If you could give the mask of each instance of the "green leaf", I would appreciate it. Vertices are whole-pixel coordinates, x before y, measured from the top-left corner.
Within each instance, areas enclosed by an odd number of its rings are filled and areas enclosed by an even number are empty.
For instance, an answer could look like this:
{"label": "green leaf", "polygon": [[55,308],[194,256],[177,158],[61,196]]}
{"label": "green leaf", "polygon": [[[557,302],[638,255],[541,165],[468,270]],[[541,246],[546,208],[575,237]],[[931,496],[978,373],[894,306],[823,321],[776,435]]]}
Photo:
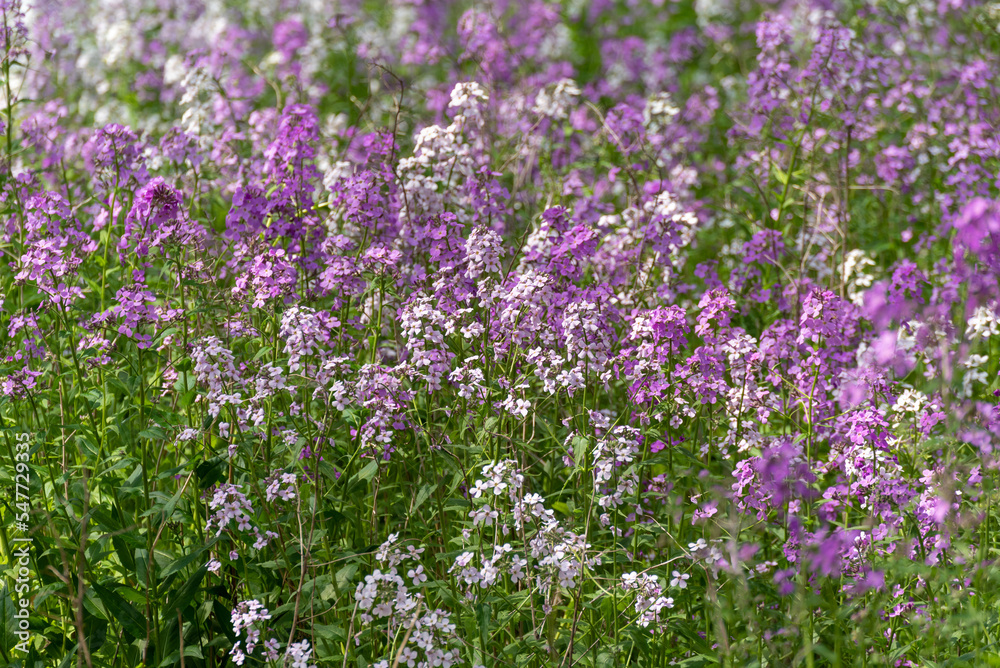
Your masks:
{"label": "green leaf", "polygon": [[183,570],[196,561],[215,541],[214,540],[209,543],[201,546],[190,553],[171,562],[162,572],[161,577],[166,578]]}
{"label": "green leaf", "polygon": [[143,517],[150,515],[162,513],[162,516],[159,521],[161,524],[169,521],[184,490],[184,486],[180,486],[175,493],[161,508],[159,504],[155,504],[154,507],[143,513]]}
{"label": "green leaf", "polygon": [[358,569],[358,563],[349,563],[339,569],[335,575],[335,581],[338,589],[344,589],[350,584]]}
{"label": "green leaf", "polygon": [[490,624],[491,614],[491,609],[489,605],[485,603],[478,603],[476,606],[476,615],[480,633],[481,647],[485,653],[487,645],[487,641]]}
{"label": "green leaf", "polygon": [[91,586],[97,594],[109,614],[117,620],[125,631],[135,638],[144,640],[147,636],[146,619],[139,611],[116,592],[94,582]]}
{"label": "green leaf", "polygon": [[196,387],[194,377],[190,374],[185,372],[179,374],[173,385],[174,390],[179,393],[194,392]]}
{"label": "green leaf", "polygon": [[106,507],[102,506],[92,506],[90,510],[90,515],[100,527],[110,532],[114,532],[122,529],[121,525]]}
{"label": "green leaf", "polygon": [[687,668],[700,668],[713,665],[718,665],[718,662],[704,656],[694,656],[681,661],[678,665]]}
{"label": "green leaf", "polygon": [[573,438],[572,443],[574,462],[574,468],[581,469],[590,445],[589,439],[580,435],[578,435]]}
{"label": "green leaf", "polygon": [[373,478],[378,471],[379,466],[377,461],[370,461],[367,465],[360,470],[354,477],[354,482],[359,480],[367,482]]}
{"label": "green leaf", "polygon": [[131,466],[136,460],[130,457],[123,457],[108,468],[101,472],[99,475],[103,476],[105,474]]}
{"label": "green leaf", "polygon": [[163,480],[174,477],[177,474],[190,466],[190,462],[186,462],[180,465],[159,473],[156,478],[158,480]]}
{"label": "green leaf", "polygon": [[135,566],[136,564],[135,572],[137,580],[144,588],[149,586],[148,572],[149,562],[149,554],[147,550],[142,548],[136,548],[134,552]]}
{"label": "green leaf", "polygon": [[75,666],[76,652],[79,644],[75,644],[70,652],[68,652],[62,661],[57,668],[71,668],[74,664]]}
{"label": "green leaf", "polygon": [[126,386],[119,378],[109,375],[106,379],[107,384],[114,390],[116,394],[120,394],[124,397],[130,397],[132,393],[131,389]]}
{"label": "green leaf", "polygon": [[226,464],[224,460],[220,457],[216,457],[209,460],[204,461],[198,464],[195,470],[198,481],[199,488],[204,489],[224,479]]}
{"label": "green leaf", "polygon": [[331,578],[327,573],[316,577],[304,583],[301,588],[304,597],[312,598],[315,592],[319,592],[320,598],[327,598],[324,593],[328,587],[332,592],[333,588]]}
{"label": "green leaf", "polygon": [[185,583],[172,594],[168,603],[164,607],[161,612],[163,618],[169,620],[175,618],[178,610],[183,611],[187,606],[193,603],[195,595],[207,571],[207,567],[203,564]]}
{"label": "green leaf", "polygon": [[122,483],[121,488],[122,491],[133,491],[137,492],[141,486],[142,470],[142,466],[138,463],[135,468],[128,478]]}
{"label": "green leaf", "polygon": [[453,494],[460,484],[464,481],[464,477],[461,471],[456,471],[453,476],[449,486],[449,495]]}
{"label": "green leaf", "polygon": [[232,629],[232,625],[231,612],[224,607],[217,599],[212,602],[212,610],[223,632],[230,643],[235,643],[237,639]]}
{"label": "green leaf", "polygon": [[196,390],[192,389],[182,395],[179,401],[179,406],[182,408],[186,408],[193,404],[196,396]]}
{"label": "green leaf", "polygon": [[8,589],[5,585],[0,592],[0,624],[2,624],[2,628],[0,628],[0,638],[3,642],[5,648],[13,647],[16,643],[16,636],[13,634],[16,629],[17,622],[14,616],[17,611]]}
{"label": "green leaf", "polygon": [[772,174],[781,185],[783,186],[787,185],[788,181],[788,174],[780,169],[774,164],[772,163],[771,167]]}
{"label": "green leaf", "polygon": [[331,641],[337,643],[346,641],[347,636],[343,627],[336,625],[330,625],[314,624],[312,630],[316,638]]}
{"label": "green leaf", "polygon": [[85,612],[84,615],[84,627],[87,631],[86,636],[88,647],[91,652],[96,652],[103,646],[106,641],[108,622],[105,620]]}
{"label": "green leaf", "polygon": [[123,567],[130,573],[134,573],[136,569],[135,560],[125,540],[121,535],[116,534],[112,536],[112,543]]}
{"label": "green leaf", "polygon": [[[168,668],[180,665],[180,654],[179,650],[174,650],[163,659],[159,665],[160,668]],[[204,659],[201,649],[196,645],[185,645],[183,656],[189,658]]]}
{"label": "green leaf", "polygon": [[423,503],[428,499],[431,494],[431,491],[436,488],[436,485],[426,484],[422,485],[418,493],[412,510],[415,511],[420,508]]}
{"label": "green leaf", "polygon": [[327,584],[320,593],[320,597],[325,601],[333,601],[336,597],[336,588],[331,584]]}
{"label": "green leaf", "polygon": [[332,481],[337,481],[339,474],[335,467],[334,467],[329,463],[324,460],[319,462],[319,469],[322,474],[327,478]]}
{"label": "green leaf", "polygon": [[174,327],[168,327],[158,333],[156,339],[153,340],[156,348],[166,337],[178,332],[178,328]]}
{"label": "green leaf", "polygon": [[151,440],[166,440],[170,437],[159,427],[153,426],[139,432],[139,437]]}

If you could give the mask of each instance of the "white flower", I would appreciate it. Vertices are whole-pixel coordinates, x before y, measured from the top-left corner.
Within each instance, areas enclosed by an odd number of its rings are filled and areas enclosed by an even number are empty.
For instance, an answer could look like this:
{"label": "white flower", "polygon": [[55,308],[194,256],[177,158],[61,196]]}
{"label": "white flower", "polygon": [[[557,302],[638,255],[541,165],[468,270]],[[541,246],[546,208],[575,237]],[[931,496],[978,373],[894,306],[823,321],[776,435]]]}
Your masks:
{"label": "white flower", "polygon": [[867,272],[867,267],[874,267],[876,264],[873,259],[860,249],[854,249],[847,253],[840,267],[840,275],[846,286],[846,293],[851,302],[858,306],[862,306],[864,302],[864,293],[872,284],[875,277]]}
{"label": "white flower", "polygon": [[1000,335],[1000,320],[995,313],[997,306],[996,302],[986,306],[982,306],[977,308],[968,322],[966,332],[966,336],[971,339],[987,338]]}
{"label": "white flower", "polygon": [[486,526],[491,526],[494,520],[498,517],[498,513],[488,505],[484,505],[482,508],[472,511],[469,515],[473,520],[473,526],[477,526],[482,523]]}
{"label": "white flower", "polygon": [[577,86],[576,82],[571,79],[563,79],[555,84],[551,92],[547,88],[539,91],[532,109],[535,113],[555,119],[565,119],[568,115],[569,108],[581,94],[581,90]]}
{"label": "white flower", "polygon": [[286,657],[290,659],[292,668],[316,668],[313,664],[308,663],[313,651],[308,640],[302,640],[302,641],[290,644],[286,651]]}
{"label": "white flower", "polygon": [[449,109],[457,109],[459,113],[466,118],[479,118],[481,104],[488,101],[489,97],[486,91],[479,83],[473,82],[467,83],[459,83],[451,90]]}
{"label": "white flower", "polygon": [[679,108],[675,106],[669,93],[665,92],[661,92],[653,95],[648,98],[643,113],[643,121],[645,126],[653,132],[659,131],[669,123],[672,118],[680,112]]}

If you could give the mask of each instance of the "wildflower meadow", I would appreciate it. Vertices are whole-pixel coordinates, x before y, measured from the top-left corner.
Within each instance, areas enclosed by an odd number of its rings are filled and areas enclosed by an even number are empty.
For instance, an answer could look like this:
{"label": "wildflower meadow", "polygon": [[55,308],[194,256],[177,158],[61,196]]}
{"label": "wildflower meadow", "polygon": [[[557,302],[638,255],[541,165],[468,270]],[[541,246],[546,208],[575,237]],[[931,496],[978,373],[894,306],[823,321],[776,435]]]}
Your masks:
{"label": "wildflower meadow", "polygon": [[1000,2],[964,0],[0,0],[0,665],[16,668],[355,668],[1000,667]]}

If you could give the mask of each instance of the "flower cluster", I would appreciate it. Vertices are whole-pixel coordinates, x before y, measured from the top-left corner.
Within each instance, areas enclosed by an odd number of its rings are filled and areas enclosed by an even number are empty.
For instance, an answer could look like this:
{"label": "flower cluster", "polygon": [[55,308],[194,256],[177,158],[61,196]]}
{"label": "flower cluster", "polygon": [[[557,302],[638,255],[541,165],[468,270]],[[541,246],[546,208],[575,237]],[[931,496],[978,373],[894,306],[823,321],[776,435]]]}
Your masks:
{"label": "flower cluster", "polygon": [[971,0],[830,2],[458,0],[223,2],[0,0],[0,253],[0,423],[37,434],[54,447],[10,450],[21,486],[46,473],[38,508],[2,507],[0,520],[47,546],[31,647],[39,663],[65,663],[67,646],[89,665],[474,666],[485,663],[670,665],[715,656],[725,665],[926,665],[955,654],[977,662],[999,632],[991,570],[996,552],[1000,431],[1000,79],[999,4]]}

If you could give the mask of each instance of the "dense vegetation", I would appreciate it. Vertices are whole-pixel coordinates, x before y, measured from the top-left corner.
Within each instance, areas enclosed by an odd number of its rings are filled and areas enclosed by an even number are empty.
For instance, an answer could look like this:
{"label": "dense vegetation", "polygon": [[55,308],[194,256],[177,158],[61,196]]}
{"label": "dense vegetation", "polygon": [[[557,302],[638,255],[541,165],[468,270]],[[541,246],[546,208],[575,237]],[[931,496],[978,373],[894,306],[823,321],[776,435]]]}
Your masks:
{"label": "dense vegetation", "polygon": [[1000,666],[998,459],[1000,440],[1000,4],[963,0],[592,0],[300,0],[0,0],[0,276],[1,566],[0,663],[12,666],[350,667]]}

